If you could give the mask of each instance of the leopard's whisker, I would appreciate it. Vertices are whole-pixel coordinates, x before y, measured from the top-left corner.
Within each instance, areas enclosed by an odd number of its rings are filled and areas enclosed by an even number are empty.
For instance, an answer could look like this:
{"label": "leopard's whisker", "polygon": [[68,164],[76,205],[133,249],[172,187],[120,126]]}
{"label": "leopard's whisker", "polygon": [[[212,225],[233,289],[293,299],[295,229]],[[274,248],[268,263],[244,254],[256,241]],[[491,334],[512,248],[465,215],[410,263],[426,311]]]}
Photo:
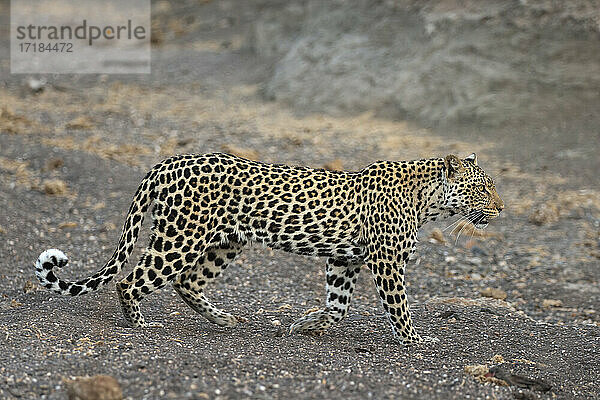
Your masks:
{"label": "leopard's whisker", "polygon": [[[486,216],[483,214],[482,214],[474,221],[473,225],[473,229],[471,231],[471,239],[473,239],[476,230],[479,230],[476,225],[480,221]],[[487,227],[487,224],[486,225]]]}
{"label": "leopard's whisker", "polygon": [[455,241],[455,247],[457,244],[459,239],[462,232],[468,225],[466,224],[464,224],[459,231]]}
{"label": "leopard's whisker", "polygon": [[444,232],[452,227],[457,225],[462,221],[466,220],[476,213],[476,211],[472,211],[466,215],[461,216],[461,217],[443,229],[443,233]]}
{"label": "leopard's whisker", "polygon": [[[456,245],[459,239],[461,234],[463,231],[468,225],[469,224],[464,224],[458,233],[457,237],[456,238],[455,245]],[[482,214],[478,216],[477,217],[473,223],[470,224],[473,226],[473,229],[476,229],[475,226],[476,223],[484,217],[484,215]],[[469,214],[470,215],[480,212],[477,210],[474,211]],[[473,230],[471,230],[471,231],[473,235]]]}
{"label": "leopard's whisker", "polygon": [[444,232],[451,228],[455,226],[459,223],[467,218],[466,216],[460,216],[457,220],[448,225],[447,227],[442,230]]}

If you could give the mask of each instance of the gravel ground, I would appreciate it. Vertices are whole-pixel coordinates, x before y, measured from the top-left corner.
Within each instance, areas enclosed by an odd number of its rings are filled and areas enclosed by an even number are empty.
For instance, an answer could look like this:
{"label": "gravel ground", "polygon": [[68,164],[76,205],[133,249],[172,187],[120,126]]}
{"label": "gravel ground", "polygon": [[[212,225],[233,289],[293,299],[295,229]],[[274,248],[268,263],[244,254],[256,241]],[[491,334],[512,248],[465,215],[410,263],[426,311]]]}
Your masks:
{"label": "gravel ground", "polygon": [[[153,73],[149,76],[61,76],[52,78],[41,93],[31,93],[24,83],[28,77],[8,74],[8,58],[2,57],[0,97],[0,280],[0,398],[65,398],[68,378],[105,373],[117,379],[126,398],[450,398],[545,399],[598,398],[600,391],[600,210],[599,177],[589,172],[599,160],[579,157],[577,147],[598,155],[598,142],[593,136],[573,135],[574,139],[544,140],[544,155],[531,158],[532,139],[538,128],[523,127],[523,132],[457,130],[435,131],[404,121],[390,121],[367,114],[342,118],[318,114],[300,115],[276,103],[263,101],[261,84],[269,70],[243,46],[243,34],[258,7],[227,8],[228,2],[201,6],[196,25],[176,35],[165,29],[164,40],[153,49]],[[458,238],[448,221],[424,227],[417,255],[408,270],[409,298],[419,333],[439,338],[440,342],[404,347],[393,340],[367,272],[360,277],[349,317],[321,337],[286,334],[288,326],[305,311],[324,303],[324,260],[287,254],[258,246],[250,247],[208,293],[223,308],[249,320],[230,330],[212,325],[184,305],[170,287],[159,291],[142,303],[147,318],[165,327],[133,330],[125,326],[112,285],[82,298],[61,298],[38,287],[31,266],[41,251],[52,246],[64,250],[72,260],[62,275],[73,278],[93,273],[113,251],[126,210],[141,177],[150,166],[171,153],[229,150],[263,160],[319,166],[331,163],[355,170],[376,159],[407,159],[476,151],[484,168],[494,176],[507,208],[482,236],[465,232]],[[498,366],[522,378],[506,378],[509,387],[487,377],[477,379],[464,371],[468,365]],[[164,11],[176,20],[193,6],[186,4],[181,10]],[[549,383],[548,388],[522,377]],[[577,126],[567,123],[556,132]],[[7,49],[6,34],[0,46]]]}

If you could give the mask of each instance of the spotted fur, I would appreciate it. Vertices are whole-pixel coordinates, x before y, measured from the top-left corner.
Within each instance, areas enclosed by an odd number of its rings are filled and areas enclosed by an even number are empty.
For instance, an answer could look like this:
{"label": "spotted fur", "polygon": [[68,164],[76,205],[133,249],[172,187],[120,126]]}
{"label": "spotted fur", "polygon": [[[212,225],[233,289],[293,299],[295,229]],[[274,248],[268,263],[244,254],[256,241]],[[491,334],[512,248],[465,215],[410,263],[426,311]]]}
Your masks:
{"label": "spotted fur", "polygon": [[153,167],[142,181],[131,204],[117,248],[102,269],[86,279],[70,282],[57,278],[53,269],[67,264],[67,257],[56,248],[43,252],[36,262],[36,274],[44,286],[63,295],[77,296],[93,291],[114,278],[127,262],[136,242],[146,212],[152,204],[153,226],[149,244],[131,273],[116,285],[125,318],[134,327],[148,326],[138,306],[142,298],[170,282],[186,304],[212,322],[222,326],[235,326],[239,319],[213,305],[204,296],[204,287],[220,275],[250,241],[297,254],[326,257],[326,307],[298,319],[289,331],[320,333],[346,316],[361,266],[367,264],[395,336],[407,343],[422,340],[413,327],[407,301],[404,276],[405,266],[417,243],[417,231],[423,223],[460,213],[479,226],[497,216],[504,206],[490,177],[479,167],[474,154],[462,160],[454,156],[405,162],[378,161],[357,172],[340,172],[256,162],[225,154],[218,153],[204,155],[181,155],[169,158]]}

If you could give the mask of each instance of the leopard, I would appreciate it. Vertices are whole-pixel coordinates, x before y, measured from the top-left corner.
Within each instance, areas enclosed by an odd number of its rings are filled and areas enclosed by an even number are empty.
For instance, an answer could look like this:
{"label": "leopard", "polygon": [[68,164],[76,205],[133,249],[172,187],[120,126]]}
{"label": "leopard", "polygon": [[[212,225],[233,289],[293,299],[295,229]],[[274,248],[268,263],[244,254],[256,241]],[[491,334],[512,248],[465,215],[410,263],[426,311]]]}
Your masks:
{"label": "leopard", "polygon": [[151,206],[152,223],[149,242],[131,273],[115,284],[124,319],[133,328],[163,325],[146,321],[140,309],[140,300],[169,283],[186,304],[209,321],[222,327],[233,327],[243,320],[213,305],[205,295],[205,287],[220,276],[249,243],[259,243],[267,247],[301,255],[325,258],[325,306],[304,315],[290,325],[289,333],[321,334],[346,317],[361,268],[369,270],[382,306],[395,338],[404,345],[426,341],[414,328],[408,303],[405,270],[418,242],[418,231],[425,223],[459,215],[481,230],[502,211],[504,204],[497,192],[493,179],[479,167],[476,154],[472,154],[462,159],[452,153],[444,157],[404,161],[376,161],[357,171],[337,171],[254,161],[223,153],[175,155],[157,164],[145,175],[133,196],[116,249],[108,261],[94,275],[74,281],[60,279],[54,271],[67,265],[68,257],[59,249],[50,249],[41,253],[35,264],[35,273],[42,286],[61,295],[80,296],[95,291],[112,280],[126,265],[137,241],[144,218]]}

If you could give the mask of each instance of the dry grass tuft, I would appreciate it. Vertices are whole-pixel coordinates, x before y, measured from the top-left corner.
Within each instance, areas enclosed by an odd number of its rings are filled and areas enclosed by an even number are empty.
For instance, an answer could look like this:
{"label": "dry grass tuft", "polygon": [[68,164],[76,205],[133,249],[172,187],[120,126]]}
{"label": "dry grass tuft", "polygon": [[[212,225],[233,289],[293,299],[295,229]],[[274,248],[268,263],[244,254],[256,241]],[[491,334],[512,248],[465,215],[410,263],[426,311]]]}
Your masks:
{"label": "dry grass tuft", "polygon": [[95,125],[94,123],[89,117],[85,116],[78,116],[67,123],[65,126],[67,129],[76,130],[91,130]]}
{"label": "dry grass tuft", "polygon": [[225,144],[221,146],[221,150],[227,153],[235,155],[244,158],[255,161],[259,161],[259,153],[253,149],[247,148],[238,147],[234,145]]}
{"label": "dry grass tuft", "polygon": [[334,171],[343,171],[343,169],[344,169],[342,160],[338,158],[324,164],[323,167],[324,169]]}
{"label": "dry grass tuft", "polygon": [[42,189],[45,194],[49,195],[58,196],[62,196],[68,194],[68,188],[67,184],[63,181],[59,179],[50,179],[44,181],[42,185]]}
{"label": "dry grass tuft", "polygon": [[560,307],[563,305],[562,300],[558,299],[544,299],[542,303],[543,308]]}
{"label": "dry grass tuft", "polygon": [[59,147],[66,150],[86,151],[104,158],[126,163],[130,165],[140,165],[139,157],[153,153],[148,147],[137,144],[115,144],[109,143],[96,134],[81,142],[77,141],[70,137],[56,138],[46,138],[42,139],[42,143],[46,145]]}
{"label": "dry grass tuft", "polygon": [[429,237],[430,238],[430,242],[441,244],[446,244],[447,242],[442,231],[438,228],[435,228],[431,233]]}
{"label": "dry grass tuft", "polygon": [[12,134],[19,134],[24,133],[33,127],[36,123],[10,110],[4,106],[0,112],[0,132],[6,132]]}
{"label": "dry grass tuft", "polygon": [[[14,183],[19,186],[30,188],[38,188],[40,180],[29,168],[29,163],[24,161],[15,160],[7,158],[0,157],[0,171],[8,172],[8,177],[11,182],[14,178]],[[0,179],[4,178],[4,176],[0,174]]]}

